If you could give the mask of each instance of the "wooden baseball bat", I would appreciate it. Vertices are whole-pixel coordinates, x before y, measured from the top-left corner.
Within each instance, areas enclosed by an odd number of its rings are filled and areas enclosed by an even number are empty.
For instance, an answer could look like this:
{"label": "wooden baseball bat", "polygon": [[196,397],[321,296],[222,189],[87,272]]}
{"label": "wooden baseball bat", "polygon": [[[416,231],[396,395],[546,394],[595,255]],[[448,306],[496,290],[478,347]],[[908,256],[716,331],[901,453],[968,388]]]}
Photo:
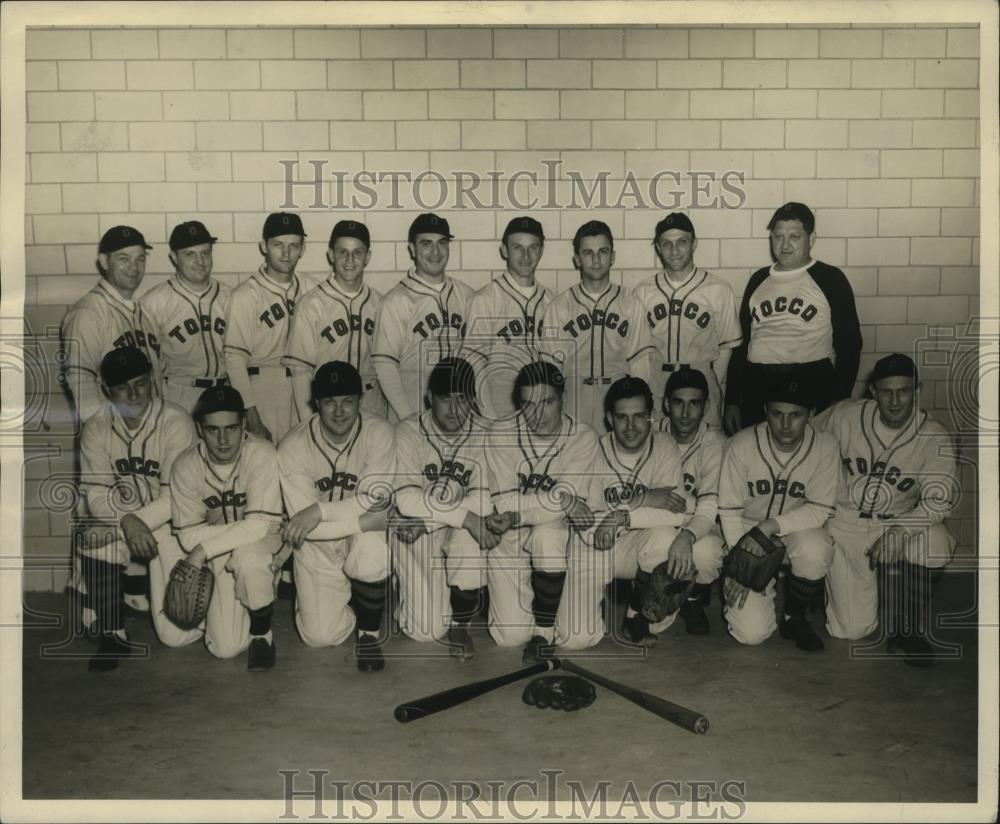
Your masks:
{"label": "wooden baseball bat", "polygon": [[708,732],[710,724],[708,719],[703,714],[640,690],[619,683],[610,679],[591,672],[566,659],[559,659],[559,666],[563,669],[581,676],[616,693],[646,710],[696,734],[704,734]]}
{"label": "wooden baseball bat", "polygon": [[504,675],[467,684],[436,693],[398,705],[394,711],[394,717],[401,723],[406,723],[461,704],[510,683],[557,668],[560,664],[556,659],[538,663]]}

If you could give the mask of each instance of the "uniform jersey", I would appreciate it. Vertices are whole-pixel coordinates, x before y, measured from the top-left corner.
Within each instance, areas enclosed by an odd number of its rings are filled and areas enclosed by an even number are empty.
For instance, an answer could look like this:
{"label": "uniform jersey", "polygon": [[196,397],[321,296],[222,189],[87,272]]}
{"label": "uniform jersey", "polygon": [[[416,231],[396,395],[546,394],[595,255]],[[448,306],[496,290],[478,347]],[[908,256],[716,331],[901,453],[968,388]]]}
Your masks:
{"label": "uniform jersey", "polygon": [[226,375],[223,345],[232,287],[215,280],[210,280],[208,288],[200,295],[193,292],[177,276],[151,289],[140,301],[156,330],[160,349],[164,376],[195,379],[218,379]]}
{"label": "uniform jersey", "polygon": [[92,289],[69,308],[62,323],[61,336],[66,355],[65,368],[68,385],[73,395],[81,422],[85,421],[104,406],[106,401],[101,390],[100,365],[104,356],[114,348],[137,347],[147,355],[153,367],[153,385],[155,394],[159,395],[162,375],[160,359],[160,344],[154,325],[140,302],[124,298],[103,278]]}
{"label": "uniform jersey", "polygon": [[651,330],[652,339],[664,363],[686,363],[715,360],[722,349],[733,349],[740,343],[742,335],[740,329],[735,296],[731,286],[703,269],[694,268],[689,276],[676,286],[663,270],[637,286],[634,292],[644,308]]}
{"label": "uniform jersey", "polygon": [[794,452],[781,452],[774,446],[766,422],[741,431],[731,438],[723,458],[719,488],[719,516],[725,541],[731,548],[745,532],[744,522],[753,526],[769,518],[779,522],[779,536],[818,527],[834,512],[839,474],[839,458],[836,443],[830,435],[807,424],[802,442]]}
{"label": "uniform jersey", "polygon": [[285,354],[290,321],[301,291],[301,283],[298,275],[293,275],[291,280],[286,286],[269,278],[262,265],[260,270],[233,290],[225,332],[224,347],[243,353],[246,357],[248,366],[279,366]]}
{"label": "uniform jersey", "polygon": [[754,291],[749,300],[750,334],[748,353],[748,360],[755,363],[806,363],[833,357],[834,353],[830,305],[822,290],[809,273],[807,267],[792,271],[777,271],[772,267],[768,275]]}
{"label": "uniform jersey", "polygon": [[955,460],[952,456],[952,440],[946,429],[918,408],[910,420],[901,430],[891,430],[881,424],[877,403],[873,400],[857,401],[845,400],[823,412],[814,421],[816,426],[829,432],[837,442],[842,471],[837,500],[837,516],[850,519],[888,519],[908,515],[930,524],[937,524],[950,514],[958,498]]}
{"label": "uniform jersey", "polygon": [[554,297],[543,313],[541,350],[545,356],[559,365],[567,379],[571,376],[584,379],[605,378],[613,380],[631,373],[640,375],[649,368],[643,358],[655,352],[643,307],[635,295],[618,285],[611,284],[600,296],[592,297],[577,284]]}
{"label": "uniform jersey", "polygon": [[355,296],[345,293],[331,276],[304,295],[295,306],[284,356],[281,362],[290,367],[306,366],[313,372],[326,362],[336,360],[352,364],[364,378],[374,377],[374,370],[369,359],[375,332],[375,317],[382,298],[380,294],[365,284]]}
{"label": "uniform jersey", "polygon": [[[724,434],[707,425],[703,420],[692,442],[678,446],[681,456],[683,485],[688,501],[686,526],[700,539],[714,528],[718,511],[718,495],[721,466],[727,440]],[[658,430],[673,439],[669,417],[664,417],[658,424]]]}
{"label": "uniform jersey", "polygon": [[592,470],[593,474],[590,501],[596,508],[609,511],[626,508],[633,499],[649,490],[663,487],[679,489],[683,483],[680,453],[672,439],[660,433],[651,432],[641,451],[635,455],[623,453],[617,443],[613,432],[608,432],[599,438],[596,462]]}

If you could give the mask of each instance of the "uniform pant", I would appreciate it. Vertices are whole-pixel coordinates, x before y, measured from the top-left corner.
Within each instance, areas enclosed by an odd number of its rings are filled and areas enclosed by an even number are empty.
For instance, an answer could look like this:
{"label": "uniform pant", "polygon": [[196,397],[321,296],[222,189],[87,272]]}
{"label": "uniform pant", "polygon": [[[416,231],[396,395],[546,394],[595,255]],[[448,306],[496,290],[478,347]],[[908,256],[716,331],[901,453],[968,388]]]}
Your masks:
{"label": "uniform pant", "polygon": [[190,379],[179,378],[172,380],[165,378],[163,396],[165,400],[172,402],[191,414],[198,400],[205,390],[204,388],[190,385]]}
{"label": "uniform pant", "polygon": [[839,399],[833,397],[835,371],[832,363],[827,358],[818,361],[796,364],[760,364],[747,361],[742,378],[742,394],[740,400],[741,426],[745,428],[763,422],[765,418],[764,406],[765,396],[770,384],[774,379],[794,373],[805,376],[809,382],[815,395],[815,410],[817,414]]}
{"label": "uniform pant", "polygon": [[172,570],[178,561],[186,556],[167,524],[152,533],[158,544],[158,555],[149,562],[150,594],[150,609],[155,632],[160,642],[169,647],[181,647],[195,642],[203,636],[203,629],[182,630],[170,621],[163,609],[165,589]]}
{"label": "uniform pant", "polygon": [[485,580],[485,560],[480,546],[465,529],[442,527],[408,544],[401,542],[394,532],[390,532],[390,544],[394,566],[400,587],[400,599],[398,619],[401,630],[410,638],[421,642],[441,640],[446,634],[452,619],[449,587],[454,586],[464,590],[480,589]]}
{"label": "uniform pant", "polygon": [[567,375],[564,407],[567,413],[576,419],[593,427],[599,435],[605,433],[608,429],[605,423],[605,413],[604,402],[606,394],[613,380],[609,378],[599,378],[592,382],[587,382],[582,378]]}
{"label": "uniform pant", "polygon": [[[865,553],[880,537],[884,528],[888,528],[893,521],[874,521],[866,519],[848,519],[837,516],[827,521],[825,527],[834,544],[832,563],[826,578],[827,608],[827,629],[832,637],[856,640],[864,637],[878,628],[878,573],[869,567],[869,558]],[[936,569],[944,567],[951,559],[956,542],[942,523],[927,527],[906,543],[905,560],[910,564]]]}
{"label": "uniform pant", "polygon": [[317,542],[307,541],[294,552],[294,570],[296,585],[295,622],[303,642],[309,647],[322,647],[340,644],[352,635],[356,624],[355,615],[349,604],[352,592],[351,579],[372,583],[384,581],[389,576],[389,551],[383,532],[365,532],[341,540]]}
{"label": "uniform pant", "polygon": [[[762,594],[750,591],[743,608],[731,608],[727,605],[723,610],[731,636],[741,644],[754,645],[762,643],[770,637],[777,628],[774,604],[776,588],[773,580]],[[827,574],[832,562],[834,551],[832,542],[823,527],[794,533],[781,537],[787,549],[786,557],[793,575],[811,581],[819,581]],[[754,525],[745,522],[745,532]]]}
{"label": "uniform pant", "polygon": [[[690,368],[700,371],[705,377],[708,385],[709,393],[704,411],[704,419],[708,425],[717,429],[721,429],[721,418],[722,392],[716,375],[712,367],[712,361],[695,361],[687,364]],[[654,396],[654,409],[660,408],[664,415],[669,415],[668,406],[665,399],[666,386],[673,372],[681,369],[681,364],[660,364],[654,360],[651,388]]]}
{"label": "uniform pant", "polygon": [[[129,578],[146,579],[147,569],[145,562],[132,561],[128,547],[120,530],[116,526],[83,519],[74,527],[73,534],[74,547],[71,565],[72,573],[68,586],[76,591],[78,603],[81,607],[81,619],[84,627],[90,627],[96,619],[96,611],[90,603],[92,599],[82,565],[83,556],[123,568],[124,575]],[[158,540],[162,533],[158,531],[153,534]],[[170,535],[168,526],[166,534]]]}
{"label": "uniform pant", "polygon": [[284,366],[261,366],[256,374],[251,374],[250,379],[256,401],[256,408],[263,424],[270,431],[273,443],[277,444],[294,424],[299,421],[294,405],[291,381]]}

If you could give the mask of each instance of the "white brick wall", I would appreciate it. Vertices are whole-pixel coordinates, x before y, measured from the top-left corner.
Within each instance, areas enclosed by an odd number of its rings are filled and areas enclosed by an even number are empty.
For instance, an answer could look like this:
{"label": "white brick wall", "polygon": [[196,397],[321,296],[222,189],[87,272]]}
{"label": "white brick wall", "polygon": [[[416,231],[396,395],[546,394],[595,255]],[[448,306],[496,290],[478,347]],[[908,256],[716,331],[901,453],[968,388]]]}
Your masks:
{"label": "white brick wall", "polygon": [[[164,239],[175,222],[200,216],[220,238],[215,267],[233,284],[257,266],[259,223],[285,198],[281,160],[299,160],[299,179],[310,180],[312,159],[327,160],[326,171],[502,171],[535,170],[540,185],[512,187],[518,196],[546,197],[545,159],[562,160],[562,177],[553,184],[561,198],[574,191],[566,172],[578,171],[587,186],[604,169],[613,198],[628,173],[643,187],[662,170],[744,171],[746,202],[740,209],[697,209],[698,259],[741,291],[751,271],[769,260],[765,226],[775,206],[792,198],[811,204],[818,216],[818,255],[844,267],[855,289],[866,335],[864,365],[891,349],[910,349],[931,323],[963,325],[978,305],[979,50],[977,28],[940,26],[519,28],[31,30],[27,35],[27,278],[28,312],[55,318],[92,284],[97,237],[113,223],[132,222],[157,246],[150,257],[148,285],[169,273]],[[539,279],[559,290],[574,281],[567,242],[581,221],[599,215],[615,228],[621,279],[634,284],[653,267],[648,235],[662,211],[625,201],[605,209],[533,209],[550,238]],[[452,211],[455,272],[479,285],[499,266],[495,240],[513,209]],[[405,229],[418,207],[403,184],[404,209],[384,209],[390,183],[376,185],[382,204],[364,215],[375,236],[372,279],[386,289],[406,266]],[[311,209],[312,187],[297,188],[309,235],[322,238],[342,212]],[[322,240],[309,245],[302,270],[316,275],[325,271]],[[947,421],[945,382],[937,377],[925,395]],[[34,515],[28,524],[41,537],[60,535],[65,526]],[[667,178],[660,192],[686,209],[690,193]],[[421,192],[433,197],[438,185],[427,180]]]}

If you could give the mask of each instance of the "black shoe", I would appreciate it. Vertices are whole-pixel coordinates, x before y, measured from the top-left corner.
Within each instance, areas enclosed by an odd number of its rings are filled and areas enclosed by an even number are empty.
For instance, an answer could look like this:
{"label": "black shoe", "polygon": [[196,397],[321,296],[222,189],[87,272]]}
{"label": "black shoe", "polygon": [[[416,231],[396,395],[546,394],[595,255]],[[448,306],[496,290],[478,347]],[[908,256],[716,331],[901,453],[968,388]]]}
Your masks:
{"label": "black shoe", "polygon": [[274,644],[268,641],[263,637],[254,637],[251,641],[248,651],[248,670],[253,671],[263,671],[271,669],[275,665],[276,654]]}
{"label": "black shoe", "polygon": [[634,645],[647,648],[653,647],[657,642],[656,636],[650,632],[649,625],[649,621],[640,612],[633,616],[625,616],[622,627],[625,641]]}
{"label": "black shoe", "polygon": [[553,656],[554,646],[543,637],[539,635],[535,635],[529,641],[523,651],[522,658],[522,663],[536,663],[548,660]]}
{"label": "black shoe", "polygon": [[824,643],[816,634],[807,620],[802,615],[794,617],[787,617],[781,622],[779,633],[782,638],[795,641],[797,647],[803,651],[812,652],[824,650]]}
{"label": "black shoe", "polygon": [[467,627],[460,625],[453,625],[448,629],[447,638],[451,657],[464,661],[472,657],[474,653],[474,646],[473,641]]}
{"label": "black shoe", "polygon": [[277,587],[277,597],[283,600],[294,601],[296,590],[294,582],[290,577],[286,580],[287,573],[283,571]]}
{"label": "black shoe", "polygon": [[93,672],[107,672],[115,670],[119,665],[120,661],[131,656],[137,648],[127,640],[123,640],[116,633],[100,633],[97,653],[88,661],[88,671]]}
{"label": "black shoe", "polygon": [[710,634],[710,622],[705,612],[700,599],[689,599],[681,605],[679,612],[685,623],[686,630],[689,634],[696,635],[705,635]]}
{"label": "black shoe", "polygon": [[366,633],[359,632],[356,637],[355,644],[355,657],[358,670],[362,672],[376,672],[385,668],[385,660],[381,650],[381,643],[376,636]]}
{"label": "black shoe", "polygon": [[904,656],[904,663],[910,666],[920,668],[930,667],[934,665],[934,653],[929,643],[922,636],[898,635],[891,635],[887,642],[887,652],[892,653],[902,652]]}

